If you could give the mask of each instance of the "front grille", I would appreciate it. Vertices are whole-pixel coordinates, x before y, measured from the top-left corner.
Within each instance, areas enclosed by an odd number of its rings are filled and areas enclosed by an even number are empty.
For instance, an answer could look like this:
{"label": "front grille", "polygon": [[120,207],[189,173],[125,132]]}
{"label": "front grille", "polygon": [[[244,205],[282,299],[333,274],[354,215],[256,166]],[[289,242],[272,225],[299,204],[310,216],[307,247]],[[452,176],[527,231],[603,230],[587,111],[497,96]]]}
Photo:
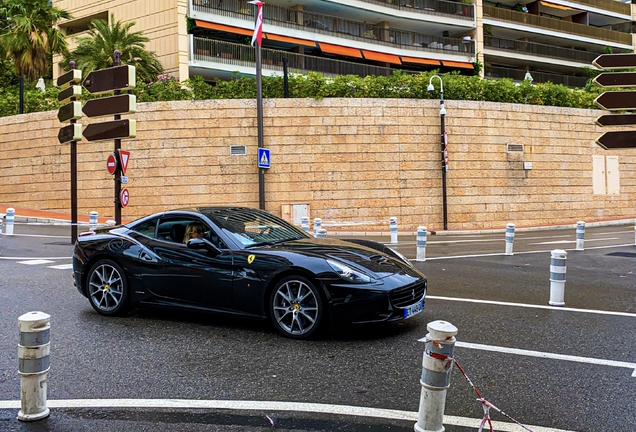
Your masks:
{"label": "front grille", "polygon": [[422,299],[426,291],[426,280],[417,282],[408,286],[391,291],[390,295],[390,299],[392,306],[400,308],[411,305]]}

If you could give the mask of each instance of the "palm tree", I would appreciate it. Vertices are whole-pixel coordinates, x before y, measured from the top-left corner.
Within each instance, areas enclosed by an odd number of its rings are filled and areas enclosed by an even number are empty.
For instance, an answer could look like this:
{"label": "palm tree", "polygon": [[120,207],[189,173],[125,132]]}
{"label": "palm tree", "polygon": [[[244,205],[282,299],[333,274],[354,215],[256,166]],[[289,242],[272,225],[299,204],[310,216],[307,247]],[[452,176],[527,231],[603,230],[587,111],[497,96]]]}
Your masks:
{"label": "palm tree", "polygon": [[[150,40],[140,32],[130,32],[131,27],[135,26],[135,21],[124,24],[120,21],[109,25],[106,20],[94,20],[86,36],[77,37],[78,46],[76,50],[66,57],[64,64],[68,64],[70,60],[75,61],[77,68],[83,70],[83,76],[87,76],[91,71],[115,66],[113,55],[115,50],[120,50],[120,63],[135,66],[137,79],[147,82],[155,81],[158,75],[163,73],[163,67],[157,59],[154,52],[147,51],[144,44]],[[111,22],[115,18],[111,16]]]}
{"label": "palm tree", "polygon": [[15,71],[20,76],[26,76],[29,80],[34,81],[48,73],[52,54],[66,54],[68,50],[65,35],[53,26],[58,20],[72,18],[69,13],[50,4],[48,0],[4,0],[0,12],[0,18],[2,22],[0,26],[0,54],[12,60]]}

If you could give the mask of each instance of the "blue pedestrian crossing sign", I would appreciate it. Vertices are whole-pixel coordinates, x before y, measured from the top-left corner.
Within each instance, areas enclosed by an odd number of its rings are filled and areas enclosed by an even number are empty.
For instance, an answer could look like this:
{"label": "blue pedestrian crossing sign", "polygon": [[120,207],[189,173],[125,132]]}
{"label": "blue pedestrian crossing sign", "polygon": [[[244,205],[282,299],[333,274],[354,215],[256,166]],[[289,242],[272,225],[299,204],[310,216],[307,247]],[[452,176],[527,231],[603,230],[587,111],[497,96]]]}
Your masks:
{"label": "blue pedestrian crossing sign", "polygon": [[258,148],[258,167],[261,168],[265,168],[269,169],[271,160],[270,159],[270,150],[268,149],[262,148]]}

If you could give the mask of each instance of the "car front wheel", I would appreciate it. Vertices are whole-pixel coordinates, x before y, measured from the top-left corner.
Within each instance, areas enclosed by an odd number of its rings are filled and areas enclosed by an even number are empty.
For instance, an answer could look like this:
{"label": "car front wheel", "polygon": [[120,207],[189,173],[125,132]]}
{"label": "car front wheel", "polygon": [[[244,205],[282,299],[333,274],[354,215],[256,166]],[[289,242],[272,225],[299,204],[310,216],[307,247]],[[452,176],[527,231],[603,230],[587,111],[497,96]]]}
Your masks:
{"label": "car front wheel", "polygon": [[323,314],[323,302],[320,294],[314,284],[305,278],[297,276],[291,276],[283,279],[276,284],[270,297],[270,315],[277,330],[287,337],[295,339],[305,339],[315,335],[321,325]]}
{"label": "car front wheel", "polygon": [[128,285],[122,268],[116,263],[110,260],[101,260],[94,264],[91,269],[88,276],[87,294],[92,307],[99,313],[106,316],[114,316],[124,314],[128,309]]}

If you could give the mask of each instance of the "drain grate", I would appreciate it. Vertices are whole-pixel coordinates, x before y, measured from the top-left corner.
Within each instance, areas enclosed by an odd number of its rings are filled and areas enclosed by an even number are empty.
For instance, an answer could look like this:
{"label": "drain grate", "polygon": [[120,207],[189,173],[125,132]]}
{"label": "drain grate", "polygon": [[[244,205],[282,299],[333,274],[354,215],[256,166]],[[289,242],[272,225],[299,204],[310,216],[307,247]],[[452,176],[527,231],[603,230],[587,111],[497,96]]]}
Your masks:
{"label": "drain grate", "polygon": [[605,255],[610,256],[627,257],[630,258],[636,258],[636,253],[632,252],[613,252]]}

